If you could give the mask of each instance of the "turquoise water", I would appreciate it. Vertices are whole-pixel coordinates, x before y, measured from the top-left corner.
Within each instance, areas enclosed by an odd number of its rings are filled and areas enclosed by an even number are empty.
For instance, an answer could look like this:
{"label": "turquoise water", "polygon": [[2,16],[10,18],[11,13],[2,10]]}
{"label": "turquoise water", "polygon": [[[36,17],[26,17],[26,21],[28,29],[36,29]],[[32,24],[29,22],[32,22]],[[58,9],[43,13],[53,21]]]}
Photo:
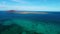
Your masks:
{"label": "turquoise water", "polygon": [[60,34],[60,13],[58,12],[53,13],[55,12],[48,12],[48,14],[22,14],[10,13],[4,12],[0,12],[0,34]]}

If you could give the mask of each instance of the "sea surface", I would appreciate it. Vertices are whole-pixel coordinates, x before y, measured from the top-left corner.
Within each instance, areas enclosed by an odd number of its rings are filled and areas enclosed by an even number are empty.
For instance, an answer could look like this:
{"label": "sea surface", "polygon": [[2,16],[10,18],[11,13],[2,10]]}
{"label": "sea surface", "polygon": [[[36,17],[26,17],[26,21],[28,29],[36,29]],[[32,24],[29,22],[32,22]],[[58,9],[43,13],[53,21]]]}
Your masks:
{"label": "sea surface", "polygon": [[60,34],[60,12],[46,12],[49,14],[22,14],[14,13],[10,13],[6,11],[0,11],[0,34]]}

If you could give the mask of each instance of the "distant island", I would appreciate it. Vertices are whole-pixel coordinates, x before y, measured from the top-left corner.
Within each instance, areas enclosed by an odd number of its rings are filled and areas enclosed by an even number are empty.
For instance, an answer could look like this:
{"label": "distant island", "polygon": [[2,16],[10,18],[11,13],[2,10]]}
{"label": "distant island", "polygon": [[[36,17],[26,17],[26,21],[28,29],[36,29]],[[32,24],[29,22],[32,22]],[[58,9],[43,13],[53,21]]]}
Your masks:
{"label": "distant island", "polygon": [[25,12],[21,11],[23,12],[16,12],[14,13],[23,14],[49,14],[46,12]]}
{"label": "distant island", "polygon": [[48,12],[42,12],[38,11],[40,12],[36,11],[20,11],[10,10],[7,12],[11,13],[22,14],[48,14]]}

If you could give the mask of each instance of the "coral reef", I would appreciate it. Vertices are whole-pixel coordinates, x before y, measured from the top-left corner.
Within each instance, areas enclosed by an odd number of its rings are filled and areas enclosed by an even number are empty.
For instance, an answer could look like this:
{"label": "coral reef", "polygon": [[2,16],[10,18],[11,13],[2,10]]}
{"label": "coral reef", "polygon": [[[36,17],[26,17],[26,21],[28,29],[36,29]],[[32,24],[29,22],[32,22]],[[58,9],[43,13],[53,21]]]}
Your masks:
{"label": "coral reef", "polygon": [[[59,32],[60,32],[60,30],[58,29],[58,27],[56,28],[56,26],[52,24],[49,25],[49,24],[46,24],[44,22],[39,22],[39,23],[37,22],[37,23],[33,23],[34,21],[32,22],[31,20],[27,20],[27,19],[10,19],[8,20],[6,19],[5,21],[3,20],[1,21],[3,24],[0,25],[1,28],[0,28],[0,32],[1,34],[60,34]],[[2,22],[2,21],[4,21],[4,22]],[[39,24],[39,23],[41,23]],[[36,21],[35,21],[36,22]],[[58,29],[58,30],[57,29]],[[58,30],[59,30],[59,31]]]}

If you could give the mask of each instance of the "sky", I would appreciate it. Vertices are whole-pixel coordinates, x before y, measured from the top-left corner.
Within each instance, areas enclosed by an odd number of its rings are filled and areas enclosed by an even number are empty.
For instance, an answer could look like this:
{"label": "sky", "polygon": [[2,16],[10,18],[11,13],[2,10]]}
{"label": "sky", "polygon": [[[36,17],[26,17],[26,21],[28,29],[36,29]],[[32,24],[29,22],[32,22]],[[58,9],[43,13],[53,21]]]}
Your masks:
{"label": "sky", "polygon": [[34,11],[60,11],[60,0],[0,0],[0,10],[21,10]]}

